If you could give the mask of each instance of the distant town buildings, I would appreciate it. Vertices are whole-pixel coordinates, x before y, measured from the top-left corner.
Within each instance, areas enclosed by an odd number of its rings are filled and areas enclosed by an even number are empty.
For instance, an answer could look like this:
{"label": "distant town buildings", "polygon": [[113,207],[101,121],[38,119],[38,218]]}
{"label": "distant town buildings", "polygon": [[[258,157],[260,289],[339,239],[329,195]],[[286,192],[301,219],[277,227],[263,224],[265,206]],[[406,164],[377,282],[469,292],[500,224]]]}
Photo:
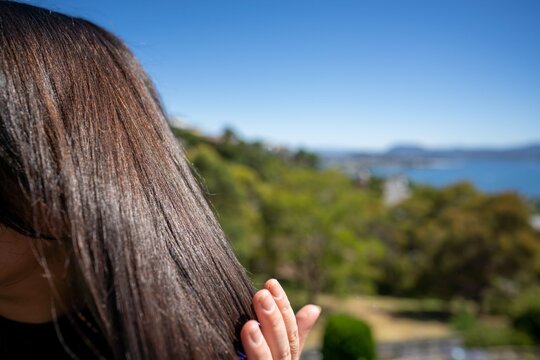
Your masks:
{"label": "distant town buildings", "polygon": [[540,215],[538,214],[531,216],[530,221],[531,226],[536,230],[540,231]]}
{"label": "distant town buildings", "polygon": [[393,206],[398,204],[406,199],[410,196],[410,186],[409,181],[407,177],[402,175],[398,175],[396,176],[392,176],[387,178],[384,183],[383,194],[383,201],[386,206]]}
{"label": "distant town buildings", "polygon": [[371,179],[372,175],[371,171],[367,168],[361,168],[356,171],[354,178],[358,186],[363,187],[367,187]]}

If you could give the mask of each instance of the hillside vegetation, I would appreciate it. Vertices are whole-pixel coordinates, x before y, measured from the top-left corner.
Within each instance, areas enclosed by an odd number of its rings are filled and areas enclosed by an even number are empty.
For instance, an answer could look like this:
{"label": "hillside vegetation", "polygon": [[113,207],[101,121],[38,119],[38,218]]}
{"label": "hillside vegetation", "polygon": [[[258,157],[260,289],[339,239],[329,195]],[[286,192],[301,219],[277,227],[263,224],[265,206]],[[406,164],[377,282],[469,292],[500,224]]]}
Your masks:
{"label": "hillside vegetation", "polygon": [[173,128],[174,133],[182,143],[225,232],[243,264],[252,273],[256,286],[269,277],[276,277],[291,289],[299,290],[305,296],[298,301],[314,301],[320,293],[339,295],[378,294],[415,298],[432,298],[441,300],[452,313],[467,311],[476,314],[497,314],[512,318],[513,305],[522,294],[529,292],[540,283],[540,234],[531,227],[529,220],[533,210],[531,205],[515,193],[483,194],[468,183],[458,183],[442,189],[413,185],[410,197],[396,206],[385,207],[382,200],[382,179],[373,179],[367,184],[358,184],[341,171],[320,168],[317,156],[308,152],[269,147],[261,142],[246,142],[227,129],[219,138],[208,138],[189,130]]}

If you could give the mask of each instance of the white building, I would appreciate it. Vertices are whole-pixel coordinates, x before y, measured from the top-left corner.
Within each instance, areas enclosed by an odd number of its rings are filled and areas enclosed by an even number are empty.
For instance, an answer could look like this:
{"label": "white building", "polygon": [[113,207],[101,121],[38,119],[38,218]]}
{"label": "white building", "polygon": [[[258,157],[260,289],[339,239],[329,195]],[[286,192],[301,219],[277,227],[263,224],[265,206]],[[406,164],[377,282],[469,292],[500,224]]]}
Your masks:
{"label": "white building", "polygon": [[396,205],[406,199],[410,196],[410,192],[409,181],[406,176],[399,175],[397,176],[392,176],[387,178],[384,183],[383,193],[384,201],[385,205],[390,206]]}

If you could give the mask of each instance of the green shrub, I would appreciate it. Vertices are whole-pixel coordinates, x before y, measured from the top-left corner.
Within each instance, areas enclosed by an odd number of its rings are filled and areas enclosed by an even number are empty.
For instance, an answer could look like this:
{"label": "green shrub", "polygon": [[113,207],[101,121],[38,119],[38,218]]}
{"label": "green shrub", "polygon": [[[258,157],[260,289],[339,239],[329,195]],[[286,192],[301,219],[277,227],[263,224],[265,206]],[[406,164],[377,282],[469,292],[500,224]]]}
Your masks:
{"label": "green shrub", "polygon": [[461,335],[463,342],[466,347],[481,347],[504,346],[510,345],[519,346],[528,346],[533,344],[533,340],[526,332],[516,329],[505,323],[491,323],[478,318],[470,312],[463,311],[452,318],[451,323],[454,329]]}
{"label": "green shrub", "polygon": [[347,315],[331,315],[327,319],[323,342],[322,354],[325,360],[372,360],[376,359],[375,345],[370,328],[365,322]]}
{"label": "green shrub", "polygon": [[529,336],[529,335],[521,331],[516,330],[509,326],[494,326],[494,325],[481,322],[477,322],[469,328],[461,333],[465,347],[481,347],[504,346],[512,345],[515,346],[527,346],[532,345],[533,342]]}
{"label": "green shrub", "polygon": [[516,299],[512,311],[511,318],[512,316],[512,322],[515,328],[526,333],[538,344],[540,344],[540,287],[533,287],[520,294]]}
{"label": "green shrub", "polygon": [[536,344],[540,344],[540,309],[530,309],[525,312],[514,318],[513,323],[515,328],[529,334],[530,337],[532,337]]}
{"label": "green shrub", "polygon": [[475,316],[470,312],[466,311],[461,311],[451,319],[451,324],[453,328],[459,332],[463,332],[466,331],[471,328],[476,324],[477,320]]}

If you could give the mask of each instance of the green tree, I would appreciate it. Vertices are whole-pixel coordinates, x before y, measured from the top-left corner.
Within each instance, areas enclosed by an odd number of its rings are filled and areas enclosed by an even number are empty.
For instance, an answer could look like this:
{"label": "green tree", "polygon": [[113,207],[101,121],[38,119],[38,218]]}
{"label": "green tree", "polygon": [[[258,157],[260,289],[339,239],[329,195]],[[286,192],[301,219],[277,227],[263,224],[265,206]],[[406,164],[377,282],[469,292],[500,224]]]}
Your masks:
{"label": "green tree", "polygon": [[407,281],[397,282],[409,288],[398,289],[407,293],[436,296],[445,299],[460,297],[480,302],[499,284],[506,284],[509,297],[512,291],[523,285],[518,282],[523,274],[530,274],[533,270],[535,255],[539,253],[540,238],[528,223],[530,209],[522,199],[511,193],[488,195],[480,193],[467,183],[461,183],[439,190],[427,187],[420,187],[414,192],[412,197],[393,210],[395,225],[398,229],[395,240],[389,244],[390,253],[395,264],[386,266],[393,270],[392,274],[405,273]]}
{"label": "green tree", "polygon": [[255,249],[260,241],[261,233],[261,220],[258,206],[256,186],[259,180],[255,172],[245,166],[227,162],[209,145],[202,144],[190,149],[188,155],[192,161],[195,168],[199,173],[201,183],[205,191],[206,196],[213,207],[220,223],[236,251],[242,263],[249,268],[253,260]]}
{"label": "green tree", "polygon": [[366,227],[366,222],[377,207],[381,208],[378,200],[370,197],[365,192],[355,188],[349,178],[337,171],[317,171],[304,168],[291,170],[283,173],[280,183],[266,187],[262,197],[262,212],[266,230],[264,238],[265,252],[275,255],[271,271],[281,272],[307,289],[311,302],[321,290],[338,291],[372,291],[373,280],[377,273],[375,263],[382,255],[384,250],[379,242],[369,236]]}

